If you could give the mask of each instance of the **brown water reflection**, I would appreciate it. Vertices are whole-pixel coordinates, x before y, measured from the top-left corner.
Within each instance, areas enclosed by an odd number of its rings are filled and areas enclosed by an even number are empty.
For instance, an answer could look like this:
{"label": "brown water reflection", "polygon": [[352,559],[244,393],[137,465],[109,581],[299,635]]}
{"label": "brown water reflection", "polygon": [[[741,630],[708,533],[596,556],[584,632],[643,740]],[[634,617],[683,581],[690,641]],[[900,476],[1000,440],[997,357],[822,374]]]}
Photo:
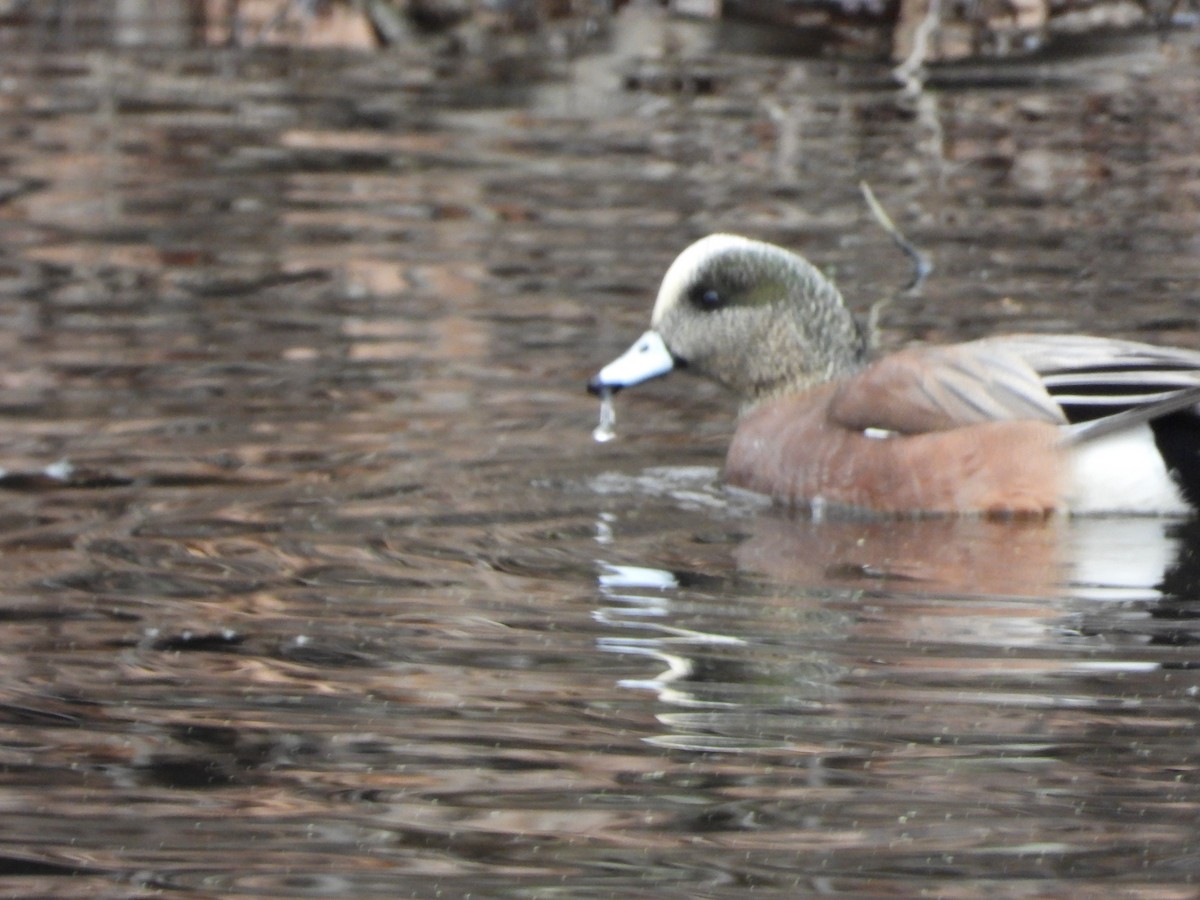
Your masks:
{"label": "brown water reflection", "polygon": [[868,69],[736,55],[680,40],[679,67],[705,71],[707,94],[620,88],[655,36],[641,29],[602,53],[562,64],[564,78],[496,83],[487,67],[456,70],[418,48],[391,56],[260,52],[94,53],[8,49],[0,60],[0,466],[0,799],[5,817],[0,892],[12,896],[145,896],[172,889],[198,896],[714,896],[719,895],[1192,896],[1196,857],[1196,536],[1190,523],[1105,521],[1029,524],[797,522],[715,484],[731,421],[727,399],[687,379],[667,380],[619,403],[619,440],[596,446],[585,377],[642,329],[655,281],[679,247],[708,228],[736,228],[805,250],[866,305],[903,279],[903,265],[860,207],[855,185],[865,175],[939,265],[925,292],[893,310],[893,341],[1063,327],[1196,343],[1197,82],[1193,39],[1030,69],[943,73],[942,87],[912,102]]}

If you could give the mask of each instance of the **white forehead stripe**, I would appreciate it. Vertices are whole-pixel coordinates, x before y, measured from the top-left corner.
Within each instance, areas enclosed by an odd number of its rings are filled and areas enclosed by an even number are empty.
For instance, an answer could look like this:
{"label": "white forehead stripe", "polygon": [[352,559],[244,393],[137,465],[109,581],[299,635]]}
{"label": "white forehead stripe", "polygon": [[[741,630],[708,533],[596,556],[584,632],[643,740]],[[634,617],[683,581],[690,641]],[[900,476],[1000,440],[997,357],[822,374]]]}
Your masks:
{"label": "white forehead stripe", "polygon": [[669,267],[662,281],[651,316],[651,326],[656,325],[667,310],[691,285],[701,267],[711,258],[729,250],[749,250],[763,246],[760,242],[732,234],[713,234],[697,240],[680,253]]}

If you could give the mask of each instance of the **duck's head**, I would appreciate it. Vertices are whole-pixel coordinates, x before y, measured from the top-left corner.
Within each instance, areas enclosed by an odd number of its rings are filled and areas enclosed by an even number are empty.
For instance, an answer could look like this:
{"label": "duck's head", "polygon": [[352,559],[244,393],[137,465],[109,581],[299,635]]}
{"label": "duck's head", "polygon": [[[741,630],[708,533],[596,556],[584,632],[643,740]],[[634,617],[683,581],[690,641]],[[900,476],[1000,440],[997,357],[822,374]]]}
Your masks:
{"label": "duck's head", "polygon": [[685,366],[710,377],[732,390],[746,405],[793,390],[801,390],[845,374],[861,366],[867,351],[864,335],[833,284],[804,258],[771,244],[728,234],[714,234],[693,243],[676,258],[664,276],[652,313],[650,329],[624,354],[601,370],[587,385],[593,393],[610,393]]}

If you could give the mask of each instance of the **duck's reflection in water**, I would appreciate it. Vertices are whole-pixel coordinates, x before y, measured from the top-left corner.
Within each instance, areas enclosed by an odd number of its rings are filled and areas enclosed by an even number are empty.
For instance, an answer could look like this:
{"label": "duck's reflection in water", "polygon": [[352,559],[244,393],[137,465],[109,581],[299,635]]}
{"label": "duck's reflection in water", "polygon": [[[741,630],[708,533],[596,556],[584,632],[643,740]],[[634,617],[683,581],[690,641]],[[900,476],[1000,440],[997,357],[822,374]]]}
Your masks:
{"label": "duck's reflection in water", "polygon": [[[1164,665],[1153,648],[1193,642],[1190,624],[1200,613],[1191,599],[1197,583],[1196,524],[1153,518],[1062,519],[1031,522],[952,519],[811,521],[767,511],[751,518],[748,536],[732,549],[737,568],[724,579],[705,573],[601,564],[599,620],[618,629],[599,643],[607,651],[658,658],[663,670],[623,685],[653,690],[668,707],[657,715],[671,733],[652,737],[653,742],[692,749],[797,749],[797,733],[811,733],[817,719],[852,717],[881,702],[902,719],[904,707],[918,697],[963,703],[1034,713],[1073,695],[1082,708],[1111,701],[1094,695],[1092,679],[1157,671]],[[912,721],[928,718],[928,704],[912,713]],[[861,720],[851,730],[871,727]]]}
{"label": "duck's reflection in water", "polygon": [[904,520],[818,521],[766,514],[756,517],[751,537],[735,550],[738,568],[797,584],[838,583],[909,592],[923,590],[958,596],[1059,597],[1068,595],[1115,599],[1156,599],[1165,576],[1180,557],[1179,521],[1152,517],[1050,519],[1029,521],[974,518],[931,518]]}

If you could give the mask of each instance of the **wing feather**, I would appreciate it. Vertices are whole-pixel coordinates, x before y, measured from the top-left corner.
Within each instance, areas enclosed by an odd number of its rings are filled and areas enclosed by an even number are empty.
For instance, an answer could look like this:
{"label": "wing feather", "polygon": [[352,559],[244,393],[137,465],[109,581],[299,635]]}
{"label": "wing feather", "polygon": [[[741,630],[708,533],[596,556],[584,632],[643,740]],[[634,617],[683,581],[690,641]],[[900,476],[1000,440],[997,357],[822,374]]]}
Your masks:
{"label": "wing feather", "polygon": [[1067,421],[1060,408],[1045,389],[1038,374],[1019,357],[994,348],[966,344],[947,347],[912,348],[889,355],[843,383],[831,401],[830,416],[841,425],[858,430],[877,429],[907,434],[942,430],[996,420],[1034,419],[1063,425]]}
{"label": "wing feather", "polygon": [[1082,336],[1020,335],[985,339],[947,347],[910,348],[883,358],[842,384],[831,401],[830,417],[843,426],[860,430],[876,429],[905,434],[942,430],[989,421],[1034,420],[1064,425],[1114,418],[1111,423],[1071,432],[1076,442],[1196,406],[1184,397],[1200,397],[1200,351],[1157,346],[1124,340]]}

